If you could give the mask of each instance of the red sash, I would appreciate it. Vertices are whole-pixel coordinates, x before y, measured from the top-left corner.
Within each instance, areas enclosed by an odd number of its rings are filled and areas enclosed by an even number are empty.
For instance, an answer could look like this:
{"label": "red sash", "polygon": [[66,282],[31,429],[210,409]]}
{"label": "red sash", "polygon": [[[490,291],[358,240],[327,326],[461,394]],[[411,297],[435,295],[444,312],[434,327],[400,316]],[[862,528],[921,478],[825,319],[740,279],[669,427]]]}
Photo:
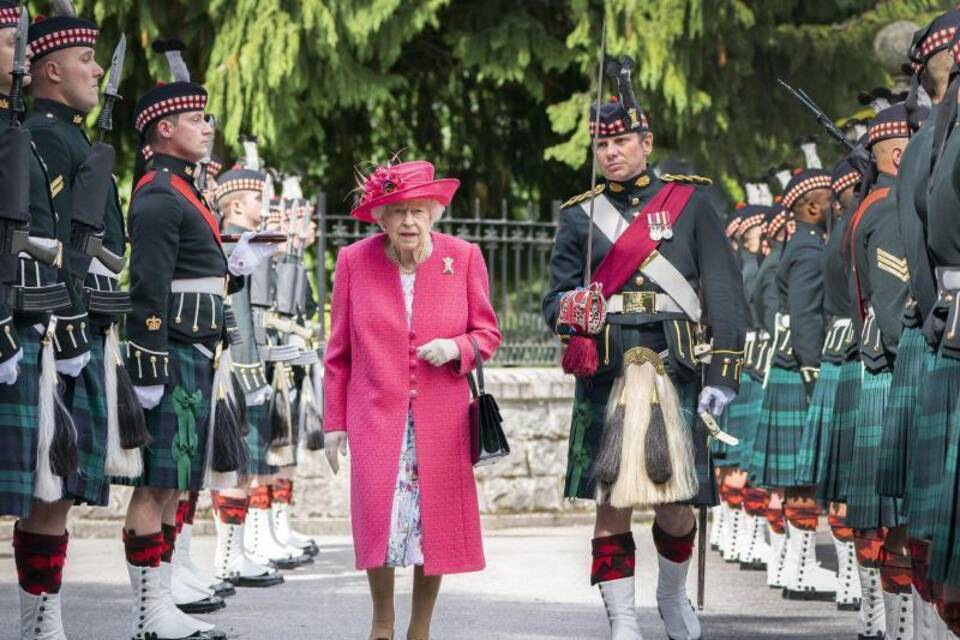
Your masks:
{"label": "red sash", "polygon": [[864,215],[874,204],[887,197],[890,191],[889,186],[875,189],[866,195],[851,218],[847,233],[849,234],[847,239],[850,259],[850,264],[854,277],[857,300],[856,307],[862,324],[866,317],[866,309],[863,303],[859,276],[856,266],[855,233]]}
{"label": "red sash", "polygon": [[690,185],[670,182],[643,208],[620,236],[594,272],[592,282],[601,284],[604,298],[608,299],[622,288],[659,245],[660,241],[653,240],[650,236],[650,225],[648,214],[664,211],[668,214],[671,227],[676,223],[696,189]]}
{"label": "red sash", "polygon": [[[171,186],[194,206],[211,230],[218,244],[222,244],[218,221],[214,215],[209,209],[196,195],[191,185],[178,175],[174,174],[170,174],[171,178]],[[134,189],[134,196],[143,187],[153,181],[157,174],[157,171],[150,171],[142,177]]]}

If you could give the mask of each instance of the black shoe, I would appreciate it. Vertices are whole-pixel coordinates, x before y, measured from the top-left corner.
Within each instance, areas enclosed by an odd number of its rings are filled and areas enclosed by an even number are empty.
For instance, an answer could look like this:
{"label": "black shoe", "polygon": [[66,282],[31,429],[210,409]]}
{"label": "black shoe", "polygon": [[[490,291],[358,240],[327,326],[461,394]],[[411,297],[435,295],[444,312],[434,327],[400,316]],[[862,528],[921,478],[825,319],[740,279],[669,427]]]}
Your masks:
{"label": "black shoe", "polygon": [[299,567],[300,563],[298,558],[288,558],[290,557],[276,560],[270,560],[269,565],[273,568],[283,570],[292,570]]}
{"label": "black shoe", "polygon": [[741,571],[766,571],[766,566],[760,561],[755,561],[748,563],[744,562],[740,562],[739,567]]}
{"label": "black shoe", "polygon": [[222,598],[216,595],[193,602],[179,605],[176,607],[187,614],[199,614],[210,613],[225,608],[226,604]]}
{"label": "black shoe", "polygon": [[818,592],[812,590],[796,591],[785,589],[783,591],[782,598],[790,600],[835,602],[836,596],[836,592],[822,591]]}
{"label": "black shoe", "polygon": [[233,584],[228,581],[223,581],[216,584],[211,587],[217,596],[224,598],[236,595],[236,590]]}
{"label": "black shoe", "polygon": [[308,554],[305,553],[297,558],[300,564],[300,566],[304,566],[313,565],[315,562],[314,558]]}
{"label": "black shoe", "polygon": [[284,583],[284,577],[278,573],[270,573],[257,576],[247,577],[231,577],[230,581],[237,587],[248,588],[265,588]]}
{"label": "black shoe", "polygon": [[845,611],[858,612],[861,607],[861,601],[857,600],[857,601],[850,603],[837,603],[837,609],[841,611]]}
{"label": "black shoe", "polygon": [[[227,640],[227,636],[226,633],[218,629],[212,629],[214,630],[203,632],[205,631],[198,631],[183,640]],[[156,635],[147,633],[148,638]]]}

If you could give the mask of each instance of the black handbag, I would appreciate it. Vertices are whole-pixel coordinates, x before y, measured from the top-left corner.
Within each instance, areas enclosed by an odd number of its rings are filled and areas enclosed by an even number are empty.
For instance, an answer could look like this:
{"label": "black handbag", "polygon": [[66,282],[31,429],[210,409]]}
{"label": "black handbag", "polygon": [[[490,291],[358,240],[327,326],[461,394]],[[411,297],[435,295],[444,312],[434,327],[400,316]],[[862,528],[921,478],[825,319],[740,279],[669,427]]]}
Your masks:
{"label": "black handbag", "polygon": [[502,417],[496,401],[493,396],[485,392],[483,373],[483,365],[478,345],[475,339],[471,337],[470,340],[474,350],[476,366],[476,381],[472,373],[467,376],[473,398],[470,407],[470,426],[471,460],[474,467],[492,464],[510,453],[510,447],[502,427]]}

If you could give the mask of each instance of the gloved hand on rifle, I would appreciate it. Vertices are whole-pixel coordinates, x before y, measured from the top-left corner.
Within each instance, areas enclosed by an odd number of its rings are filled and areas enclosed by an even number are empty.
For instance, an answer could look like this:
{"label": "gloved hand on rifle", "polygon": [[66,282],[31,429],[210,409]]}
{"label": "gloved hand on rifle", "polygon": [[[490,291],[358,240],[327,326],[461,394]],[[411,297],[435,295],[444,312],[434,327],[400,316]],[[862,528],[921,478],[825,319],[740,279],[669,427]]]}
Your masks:
{"label": "gloved hand on rifle", "polygon": [[728,405],[729,405],[737,395],[732,389],[722,386],[705,386],[700,393],[698,403],[698,414],[708,410],[713,416],[720,416]]}
{"label": "gloved hand on rifle", "polygon": [[257,232],[249,231],[244,233],[229,257],[228,266],[230,273],[236,276],[247,276],[254,272],[260,264],[269,259],[275,254],[281,245],[276,243],[255,243],[250,240],[256,236]]}
{"label": "gloved hand on rifle", "polygon": [[23,357],[23,351],[21,348],[17,353],[6,361],[0,364],[0,384],[7,385],[12,385],[16,383],[18,378],[19,370],[18,364]]}

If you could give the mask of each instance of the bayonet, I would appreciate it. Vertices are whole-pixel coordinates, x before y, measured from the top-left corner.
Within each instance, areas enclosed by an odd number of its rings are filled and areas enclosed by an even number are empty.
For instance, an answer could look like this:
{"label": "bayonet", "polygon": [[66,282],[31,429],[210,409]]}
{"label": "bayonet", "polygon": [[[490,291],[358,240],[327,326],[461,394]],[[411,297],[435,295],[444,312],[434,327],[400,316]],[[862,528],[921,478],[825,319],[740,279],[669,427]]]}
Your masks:
{"label": "bayonet", "polygon": [[122,99],[118,91],[124,65],[126,48],[126,36],[122,33],[113,54],[108,79],[103,89],[104,103],[97,121],[97,126],[100,132],[101,141],[106,133],[112,130],[112,114],[115,102]]}
{"label": "bayonet", "polygon": [[27,6],[21,7],[17,28],[13,67],[11,74],[13,78],[9,100],[9,114],[11,125],[17,124],[17,114],[24,112],[23,93],[23,79],[27,72],[26,50],[27,46],[29,23],[29,16]]}

